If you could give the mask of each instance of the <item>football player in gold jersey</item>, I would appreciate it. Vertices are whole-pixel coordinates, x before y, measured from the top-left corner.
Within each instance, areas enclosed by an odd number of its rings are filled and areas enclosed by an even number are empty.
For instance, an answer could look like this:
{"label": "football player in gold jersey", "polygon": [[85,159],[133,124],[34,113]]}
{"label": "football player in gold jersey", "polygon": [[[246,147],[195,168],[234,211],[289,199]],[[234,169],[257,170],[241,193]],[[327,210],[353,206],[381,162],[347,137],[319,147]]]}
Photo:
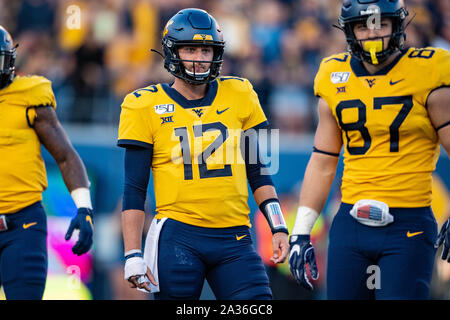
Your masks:
{"label": "football player in gold jersey", "polygon": [[309,263],[312,279],[318,278],[314,253],[309,234],[326,201],[335,173],[341,147],[344,146],[344,169],[341,188],[342,203],[330,229],[327,267],[327,294],[329,299],[428,299],[436,248],[444,241],[443,259],[447,259],[450,242],[449,221],[445,224],[437,238],[437,225],[430,207],[432,174],[438,159],[440,144],[450,152],[450,54],[446,50],[428,47],[403,49],[405,19],[408,14],[402,0],[380,0],[376,1],[344,0],[339,23],[346,36],[349,52],[336,55],[323,59],[316,77],[314,89],[319,99],[319,123],[315,135],[313,152],[307,167],[300,195],[300,203],[290,242],[290,269],[297,281],[305,287],[313,289],[304,266]]}
{"label": "football player in gold jersey", "polygon": [[[125,254],[125,278],[132,286],[154,292],[156,299],[199,299],[205,278],[218,299],[272,299],[269,281],[261,259],[254,249],[249,230],[248,180],[257,204],[266,216],[273,232],[274,263],[284,262],[288,252],[287,229],[270,175],[264,175],[264,165],[259,161],[251,161],[257,149],[257,142],[248,133],[266,125],[266,118],[249,80],[233,77],[219,77],[224,47],[221,30],[213,17],[201,9],[183,9],[170,19],[163,32],[163,45],[166,69],[175,76],[174,84],[159,84],[136,90],[124,99],[120,120],[118,145],[125,148],[125,184],[122,219]],[[141,241],[144,218],[144,204],[151,167],[153,175],[157,214],[148,233],[143,254],[141,248]],[[242,156],[241,149],[247,149]]]}
{"label": "football player in gold jersey", "polygon": [[72,249],[75,254],[81,255],[88,251],[92,244],[92,209],[88,178],[83,163],[71,144],[55,113],[56,104],[50,81],[41,76],[21,76],[15,75],[16,48],[9,33],[0,25],[0,208],[0,284],[3,288],[7,299],[41,299],[44,292],[47,273],[47,231],[46,216],[41,203],[42,193],[47,188],[47,181],[45,167],[41,154],[41,144],[47,149],[57,162],[67,187],[71,194],[78,209],[77,215],[72,219],[65,240],[70,238],[74,229],[80,229],[79,239]]}

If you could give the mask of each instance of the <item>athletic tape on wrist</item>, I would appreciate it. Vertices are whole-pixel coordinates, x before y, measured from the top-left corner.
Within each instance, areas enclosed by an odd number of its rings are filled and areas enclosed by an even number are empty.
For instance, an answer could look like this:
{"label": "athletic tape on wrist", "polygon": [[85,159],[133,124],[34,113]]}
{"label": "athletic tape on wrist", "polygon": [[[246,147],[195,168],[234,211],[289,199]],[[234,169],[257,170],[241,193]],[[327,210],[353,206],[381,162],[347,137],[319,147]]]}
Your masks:
{"label": "athletic tape on wrist", "polygon": [[295,223],[294,227],[292,231],[292,235],[309,235],[317,219],[318,219],[319,215],[314,209],[304,206],[300,206],[297,211],[297,214]]}
{"label": "athletic tape on wrist", "polygon": [[90,192],[88,188],[78,188],[72,191],[71,194],[73,200],[77,208],[88,208],[92,210],[92,205],[91,201]]}

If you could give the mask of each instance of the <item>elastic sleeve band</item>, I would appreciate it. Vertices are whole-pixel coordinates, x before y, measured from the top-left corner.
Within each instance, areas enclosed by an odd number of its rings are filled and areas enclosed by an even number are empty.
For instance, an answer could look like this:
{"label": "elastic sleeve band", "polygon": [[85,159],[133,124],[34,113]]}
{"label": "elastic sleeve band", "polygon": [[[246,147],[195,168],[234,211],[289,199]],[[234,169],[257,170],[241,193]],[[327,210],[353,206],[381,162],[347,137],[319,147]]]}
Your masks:
{"label": "elastic sleeve band", "polygon": [[449,125],[450,125],[450,121],[449,121],[445,123],[436,128],[436,132],[437,131]]}
{"label": "elastic sleeve band", "polygon": [[324,154],[332,156],[339,157],[340,154],[338,153],[333,153],[325,151],[318,149],[314,146],[313,147],[313,152],[321,153]]}

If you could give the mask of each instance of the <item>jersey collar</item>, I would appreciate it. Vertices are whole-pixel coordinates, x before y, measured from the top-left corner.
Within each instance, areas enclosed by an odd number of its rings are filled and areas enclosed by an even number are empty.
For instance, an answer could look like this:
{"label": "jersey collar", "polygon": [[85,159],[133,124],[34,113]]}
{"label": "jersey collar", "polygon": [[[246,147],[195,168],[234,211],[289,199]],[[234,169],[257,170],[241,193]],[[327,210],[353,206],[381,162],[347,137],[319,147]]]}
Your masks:
{"label": "jersey collar", "polygon": [[374,76],[381,76],[385,75],[395,66],[408,50],[406,49],[402,49],[404,50],[400,50],[400,54],[388,65],[374,74],[370,74],[366,69],[363,64],[361,60],[352,55],[350,61],[350,63],[352,70],[357,77]]}
{"label": "jersey collar", "polygon": [[217,80],[215,80],[207,84],[207,90],[206,94],[203,98],[194,100],[189,100],[187,99],[177,91],[171,87],[171,84],[163,83],[162,86],[163,89],[167,95],[181,106],[186,109],[187,108],[196,108],[204,106],[210,106],[214,100],[216,96],[218,87]]}

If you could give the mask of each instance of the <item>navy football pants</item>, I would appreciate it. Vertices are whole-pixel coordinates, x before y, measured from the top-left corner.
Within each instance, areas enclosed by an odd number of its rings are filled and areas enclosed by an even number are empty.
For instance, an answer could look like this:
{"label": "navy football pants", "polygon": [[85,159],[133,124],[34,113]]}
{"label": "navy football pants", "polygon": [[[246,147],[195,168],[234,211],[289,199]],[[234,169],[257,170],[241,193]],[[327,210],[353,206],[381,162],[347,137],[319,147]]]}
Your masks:
{"label": "navy football pants", "polygon": [[430,207],[420,208],[390,208],[390,212],[394,217],[394,222],[384,227],[371,227],[361,224],[350,215],[351,205],[343,203],[334,219],[330,230],[327,269],[327,299],[430,299],[430,285],[433,269],[435,252],[434,243],[437,237],[437,224]]}
{"label": "navy football pants", "polygon": [[248,227],[242,226],[227,228],[206,228],[185,224],[168,218],[162,228],[159,239],[158,258],[158,269],[160,292],[155,294],[155,299],[177,299],[196,300],[200,297],[205,277],[217,299],[224,300],[232,299],[245,300],[273,299],[269,284],[269,280],[261,259],[254,249]]}
{"label": "navy football pants", "polygon": [[10,222],[10,229],[6,231],[0,232],[0,285],[3,287],[7,300],[29,300],[42,299],[44,291],[47,274],[47,225],[45,212],[40,201],[13,214],[8,215]]}

